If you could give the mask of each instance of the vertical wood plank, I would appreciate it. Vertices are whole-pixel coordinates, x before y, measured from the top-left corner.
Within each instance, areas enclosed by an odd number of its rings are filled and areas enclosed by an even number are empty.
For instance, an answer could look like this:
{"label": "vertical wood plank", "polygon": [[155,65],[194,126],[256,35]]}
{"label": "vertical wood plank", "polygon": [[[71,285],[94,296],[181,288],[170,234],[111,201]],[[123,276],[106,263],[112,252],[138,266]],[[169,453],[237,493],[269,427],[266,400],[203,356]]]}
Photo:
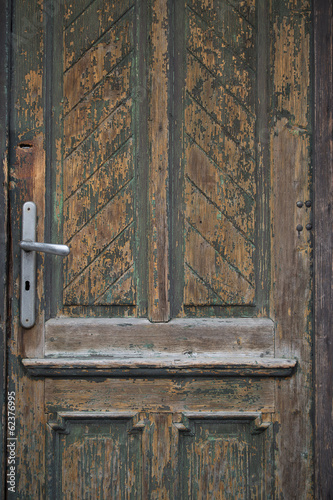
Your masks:
{"label": "vertical wood plank", "polygon": [[[311,221],[311,211],[304,202],[310,200],[311,166],[310,148],[311,132],[310,85],[310,30],[311,12],[309,2],[297,2],[290,0],[274,0],[272,9],[273,43],[272,49],[274,121],[271,142],[271,168],[272,260],[272,298],[271,317],[276,323],[275,355],[293,357],[299,360],[299,367],[292,379],[276,382],[276,412],[274,418],[275,440],[275,498],[313,498],[313,439],[311,415],[312,405],[312,368],[311,277],[311,232],[305,228]],[[295,204],[299,201],[303,201],[301,209]],[[304,230],[298,232],[296,228],[300,224]]]}
{"label": "vertical wood plank", "polygon": [[152,412],[144,415],[145,426],[143,430],[142,443],[143,452],[142,455],[143,459],[142,464],[143,478],[142,499],[166,499],[177,498],[177,492],[178,462],[177,451],[179,435],[177,428],[173,424],[173,414],[161,412],[156,413]]}
{"label": "vertical wood plank", "polygon": [[184,275],[184,209],[183,205],[184,189],[184,171],[183,148],[184,134],[183,111],[183,105],[185,94],[186,54],[185,48],[186,42],[185,17],[185,0],[179,0],[171,3],[170,14],[170,23],[171,27],[170,36],[170,111],[171,118],[170,133],[170,163],[172,167],[169,172],[170,178],[170,314],[172,318],[183,315]]}
{"label": "vertical wood plank", "polygon": [[7,92],[9,81],[9,46],[8,42],[9,34],[9,1],[3,2],[3,13],[0,19],[0,44],[3,55],[0,62],[0,165],[0,213],[2,214],[0,225],[0,362],[1,366],[0,375],[0,404],[1,408],[0,443],[1,468],[0,483],[0,492],[4,491],[6,480],[5,474],[6,444],[6,438],[4,430],[6,426],[6,380],[7,358],[6,347],[7,341],[6,337],[7,331],[7,267],[8,245],[7,223],[8,197],[8,134],[9,130],[8,123],[8,96]]}
{"label": "vertical wood plank", "polygon": [[169,251],[168,232],[168,195],[169,177],[168,173],[169,165],[169,108],[168,99],[169,77],[169,57],[168,45],[169,33],[168,0],[152,0],[151,9],[152,21],[151,28],[151,61],[150,84],[149,121],[150,161],[149,191],[150,209],[149,293],[149,309],[148,316],[151,321],[156,322],[168,321],[170,315],[169,292],[169,270],[168,257]]}
{"label": "vertical wood plank", "polygon": [[134,259],[136,263],[137,275],[137,316],[147,316],[148,310],[148,261],[147,256],[149,252],[147,232],[147,223],[149,211],[147,181],[149,166],[148,137],[148,73],[147,69],[148,65],[148,48],[149,44],[148,40],[149,34],[148,27],[148,13],[149,3],[144,0],[136,0],[135,9],[135,21],[134,40],[135,54],[133,67],[134,75],[133,82],[136,98],[133,102],[134,122],[134,138],[136,147],[135,162],[135,172],[136,194],[135,198],[136,230],[136,243],[134,253]]}
{"label": "vertical wood plank", "polygon": [[44,241],[45,187],[45,132],[44,109],[45,101],[43,72],[45,51],[45,24],[47,15],[44,0],[37,1],[26,1],[22,9],[22,2],[12,2],[12,50],[11,111],[10,126],[11,134],[10,167],[11,241],[11,286],[9,293],[12,299],[11,334],[9,342],[9,391],[16,391],[16,429],[17,443],[22,443],[17,448],[16,492],[14,498],[23,497],[43,498],[45,493],[44,487],[45,447],[44,380],[32,380],[26,375],[18,357],[43,355],[44,293],[44,259],[42,255],[37,255],[37,296],[36,325],[28,331],[21,328],[19,324],[20,254],[18,243],[21,237],[21,215],[23,203],[29,200],[36,202],[38,215],[37,232],[37,241]]}
{"label": "vertical wood plank", "polygon": [[271,82],[270,54],[269,33],[269,2],[266,0],[259,0],[256,2],[257,8],[257,16],[258,38],[257,45],[258,49],[257,56],[257,96],[256,109],[257,113],[256,130],[256,151],[257,155],[256,176],[256,181],[258,193],[257,200],[257,212],[255,228],[255,240],[257,243],[257,255],[255,261],[255,270],[257,278],[256,287],[256,299],[260,309],[260,314],[264,317],[269,317],[269,299],[271,283],[270,268],[270,260],[271,256],[270,247],[270,225],[271,221],[270,216],[270,174],[268,166],[270,165],[270,146],[269,133]]}
{"label": "vertical wood plank", "polygon": [[328,0],[314,0],[314,7],[314,153],[314,204],[315,226],[315,293],[314,303],[315,311],[315,414],[315,448],[316,498],[321,499],[332,498],[333,492],[333,425],[332,418],[333,384],[333,332],[332,309],[333,298],[332,287],[333,279],[332,275],[333,247],[332,233],[333,221],[332,201],[333,197],[333,12],[332,2]]}

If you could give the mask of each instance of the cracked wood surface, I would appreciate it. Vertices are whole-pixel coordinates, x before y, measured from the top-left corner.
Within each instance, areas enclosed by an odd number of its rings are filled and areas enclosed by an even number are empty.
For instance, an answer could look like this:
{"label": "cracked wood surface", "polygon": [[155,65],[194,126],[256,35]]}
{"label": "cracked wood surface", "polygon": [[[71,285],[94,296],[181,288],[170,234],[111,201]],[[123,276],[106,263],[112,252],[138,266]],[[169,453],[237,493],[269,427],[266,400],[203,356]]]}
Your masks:
{"label": "cracked wood surface", "polygon": [[[310,221],[311,210],[296,208],[296,201],[310,199],[310,4],[296,0],[216,0],[144,1],[68,0],[57,10],[53,38],[42,31],[52,25],[43,2],[14,0],[13,31],[21,34],[22,49],[14,54],[12,123],[15,137],[12,154],[11,193],[14,273],[10,293],[13,298],[12,335],[9,341],[10,367],[17,394],[17,410],[25,419],[18,426],[20,470],[18,476],[19,495],[42,498],[82,496],[82,487],[91,497],[149,498],[311,498],[313,491],[311,399],[312,395],[311,334],[311,256],[309,233],[295,231],[296,224]],[[20,231],[18,213],[26,195],[38,203],[39,214],[38,239],[63,237],[73,250],[62,269],[39,257],[37,325],[24,333],[18,325],[18,246]],[[25,15],[36,29],[35,37],[24,37]],[[53,309],[49,308],[50,290],[59,295]],[[64,28],[59,38],[58,21]]]}

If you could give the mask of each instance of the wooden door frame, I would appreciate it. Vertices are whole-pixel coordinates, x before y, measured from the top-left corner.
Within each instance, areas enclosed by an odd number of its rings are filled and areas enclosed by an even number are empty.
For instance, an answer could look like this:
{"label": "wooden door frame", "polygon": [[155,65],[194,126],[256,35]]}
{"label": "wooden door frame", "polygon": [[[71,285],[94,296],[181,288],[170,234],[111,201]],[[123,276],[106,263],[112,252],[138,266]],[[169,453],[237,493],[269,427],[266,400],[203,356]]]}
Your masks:
{"label": "wooden door frame", "polygon": [[9,42],[10,30],[10,0],[0,0],[0,44],[2,55],[0,59],[0,159],[1,163],[0,174],[0,367],[0,400],[1,410],[0,443],[1,470],[0,481],[0,492],[5,492],[6,484],[5,452],[6,448],[6,406],[7,352],[7,318],[9,317],[7,291],[9,274],[7,265],[9,252],[8,245],[8,138],[9,134],[8,117],[8,105],[9,101],[8,97],[9,81],[9,56],[10,46]]}
{"label": "wooden door frame", "polygon": [[[333,377],[332,294],[332,237],[333,215],[332,205],[333,193],[333,31],[332,0],[313,0],[313,61],[312,65],[313,85],[313,130],[314,200],[314,383],[315,391],[314,414],[315,499],[333,498],[333,449],[331,445],[333,441],[332,403],[333,395]],[[7,295],[8,265],[10,250],[8,227],[8,113],[10,99],[9,94],[10,28],[10,10],[11,0],[0,0],[1,9],[0,24],[0,46],[3,50],[0,62],[0,151],[2,166],[0,171],[0,330],[0,403],[2,408],[0,434],[0,453],[2,457],[2,473],[0,477],[0,491],[4,491],[6,487],[5,469],[6,423],[6,340],[10,314]]]}
{"label": "wooden door frame", "polygon": [[315,485],[316,499],[333,499],[333,434],[332,411],[333,387],[333,336],[332,305],[333,301],[332,286],[332,252],[333,240],[332,236],[333,218],[332,201],[333,197],[333,23],[332,0],[314,0],[313,6],[314,76],[313,86],[314,90],[313,100],[314,104],[313,112],[314,176],[314,333],[315,429]]}

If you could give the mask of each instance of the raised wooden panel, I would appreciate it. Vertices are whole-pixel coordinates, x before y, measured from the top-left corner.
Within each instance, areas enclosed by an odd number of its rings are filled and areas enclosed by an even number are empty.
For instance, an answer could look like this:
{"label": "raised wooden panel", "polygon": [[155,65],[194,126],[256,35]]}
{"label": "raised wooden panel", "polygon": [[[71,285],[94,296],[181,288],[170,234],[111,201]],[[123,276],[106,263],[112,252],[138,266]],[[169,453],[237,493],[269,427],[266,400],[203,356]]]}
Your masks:
{"label": "raised wooden panel", "polygon": [[185,213],[185,275],[184,306],[207,306],[254,305],[256,284],[254,254],[256,247],[255,225],[257,188],[255,175],[256,169],[256,40],[255,7],[252,1],[240,2],[188,0],[186,6],[186,67],[184,101]]}
{"label": "raised wooden panel", "polygon": [[266,461],[269,444],[265,433],[258,433],[254,430],[250,416],[245,413],[241,419],[235,415],[217,415],[211,414],[192,416],[184,426],[180,428],[179,452],[181,465],[179,474],[180,490],[180,498],[193,500],[212,498],[219,500],[232,498],[243,499],[268,499],[272,493],[271,486],[267,480],[272,474],[272,460]]}
{"label": "raised wooden panel", "polygon": [[88,5],[68,2],[65,7],[63,96],[64,107],[62,152],[63,156],[63,240],[70,247],[71,253],[64,265],[64,289],[63,294],[65,306],[83,306],[136,305],[136,294],[133,249],[135,233],[134,198],[135,187],[134,174],[133,113],[131,96],[132,86],[134,35],[134,6],[129,2],[109,2],[96,0]]}
{"label": "raised wooden panel", "polygon": [[149,412],[113,411],[96,412],[84,411],[61,411],[48,417],[48,452],[47,456],[48,476],[48,498],[77,498],[88,499],[93,498],[146,499],[150,498],[181,499],[267,498],[269,492],[266,483],[270,476],[272,465],[269,437],[265,439],[271,425],[271,413],[251,412],[228,412],[176,413],[168,411]]}
{"label": "raised wooden panel", "polygon": [[78,498],[83,499],[98,498],[103,499],[110,498],[137,499],[141,489],[141,470],[142,456],[140,438],[135,430],[134,414],[90,413],[62,413],[54,420],[49,421],[48,464],[48,498],[58,498],[69,499]]}

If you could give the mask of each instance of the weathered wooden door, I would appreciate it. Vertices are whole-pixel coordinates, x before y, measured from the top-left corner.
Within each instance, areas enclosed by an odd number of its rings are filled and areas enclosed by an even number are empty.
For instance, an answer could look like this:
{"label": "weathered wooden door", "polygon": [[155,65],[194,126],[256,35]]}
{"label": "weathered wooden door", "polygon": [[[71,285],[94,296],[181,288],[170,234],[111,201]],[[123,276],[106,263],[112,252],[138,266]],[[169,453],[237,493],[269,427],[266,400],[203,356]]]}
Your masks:
{"label": "weathered wooden door", "polygon": [[[12,336],[10,340],[9,390],[16,394],[16,468],[15,491],[19,498],[152,499],[312,498],[311,356],[311,276],[310,51],[311,5],[307,0],[13,0],[12,17],[13,42],[12,69],[10,189],[12,245]],[[38,216],[37,240],[68,244],[71,253],[67,258],[38,254],[36,324],[28,330],[19,324],[21,209],[26,200],[36,203]]]}

